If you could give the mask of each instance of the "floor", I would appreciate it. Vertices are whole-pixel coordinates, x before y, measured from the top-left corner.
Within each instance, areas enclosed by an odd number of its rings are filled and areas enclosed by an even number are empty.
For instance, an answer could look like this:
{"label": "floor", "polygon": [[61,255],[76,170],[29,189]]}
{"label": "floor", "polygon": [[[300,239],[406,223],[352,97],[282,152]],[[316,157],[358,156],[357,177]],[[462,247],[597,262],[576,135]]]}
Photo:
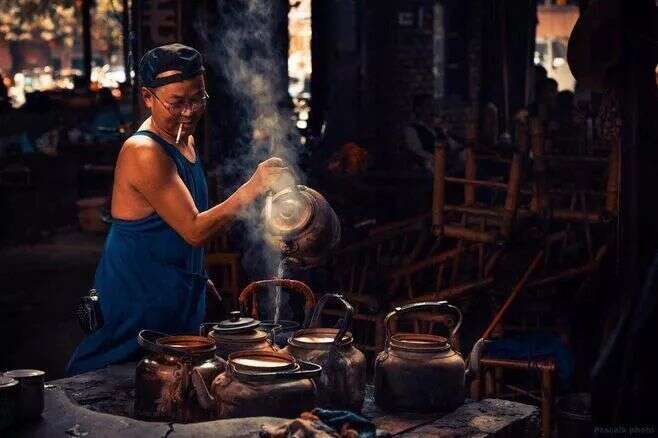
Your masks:
{"label": "floor", "polygon": [[74,308],[80,296],[86,294],[92,284],[94,272],[102,251],[105,236],[81,233],[75,230],[69,230],[50,237],[47,241],[34,245],[25,245],[0,248],[0,337],[4,352],[0,356],[0,370],[20,368],[34,368],[46,371],[48,380],[62,377],[69,357],[84,335],[74,316]]}

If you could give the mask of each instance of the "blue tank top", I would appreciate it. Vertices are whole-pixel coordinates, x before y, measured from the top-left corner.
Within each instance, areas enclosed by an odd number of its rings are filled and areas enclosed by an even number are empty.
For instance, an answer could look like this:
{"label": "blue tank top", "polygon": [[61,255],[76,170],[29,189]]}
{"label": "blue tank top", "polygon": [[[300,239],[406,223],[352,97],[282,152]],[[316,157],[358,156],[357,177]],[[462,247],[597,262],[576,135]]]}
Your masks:
{"label": "blue tank top", "polygon": [[[145,218],[137,220],[124,220],[114,219],[106,240],[104,251],[96,272],[94,286],[98,292],[104,321],[103,327],[85,338],[75,351],[69,362],[67,373],[73,375],[97,369],[110,364],[136,359],[139,355],[139,346],[135,337],[141,329],[148,329],[171,334],[189,334],[196,333],[205,313],[205,290],[207,278],[204,265],[204,250],[190,245],[155,212]],[[202,164],[197,153],[196,162],[192,163],[175,147],[150,131],[139,131],[134,134],[148,136],[159,144],[175,164],[179,175],[188,189],[199,211],[205,211],[208,207],[207,186]]]}

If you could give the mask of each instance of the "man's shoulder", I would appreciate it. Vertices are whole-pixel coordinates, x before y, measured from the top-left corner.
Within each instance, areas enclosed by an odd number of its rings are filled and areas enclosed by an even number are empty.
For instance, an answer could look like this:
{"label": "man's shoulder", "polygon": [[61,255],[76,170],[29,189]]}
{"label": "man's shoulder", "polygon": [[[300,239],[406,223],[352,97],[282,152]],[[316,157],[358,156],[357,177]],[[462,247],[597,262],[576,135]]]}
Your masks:
{"label": "man's shoulder", "polygon": [[141,167],[168,169],[175,165],[174,164],[162,147],[154,140],[149,137],[141,135],[133,135],[126,140],[122,146],[121,155],[128,159],[134,166]]}
{"label": "man's shoulder", "polygon": [[126,152],[132,155],[161,156],[167,156],[162,147],[153,139],[147,136],[137,134],[132,136],[125,140],[122,149]]}

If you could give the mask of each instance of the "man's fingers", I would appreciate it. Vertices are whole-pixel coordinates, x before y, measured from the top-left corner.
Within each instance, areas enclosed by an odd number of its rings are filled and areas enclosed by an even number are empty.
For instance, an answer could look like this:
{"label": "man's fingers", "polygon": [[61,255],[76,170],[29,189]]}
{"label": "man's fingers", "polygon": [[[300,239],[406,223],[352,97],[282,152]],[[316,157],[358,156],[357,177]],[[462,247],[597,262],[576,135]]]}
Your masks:
{"label": "man's fingers", "polygon": [[272,157],[263,162],[263,164],[267,165],[269,167],[286,167],[286,164],[287,165],[285,161],[281,159],[276,157]]}
{"label": "man's fingers", "polygon": [[289,168],[287,167],[274,167],[267,170],[270,175],[275,175],[277,176],[281,175],[285,173],[290,173]]}

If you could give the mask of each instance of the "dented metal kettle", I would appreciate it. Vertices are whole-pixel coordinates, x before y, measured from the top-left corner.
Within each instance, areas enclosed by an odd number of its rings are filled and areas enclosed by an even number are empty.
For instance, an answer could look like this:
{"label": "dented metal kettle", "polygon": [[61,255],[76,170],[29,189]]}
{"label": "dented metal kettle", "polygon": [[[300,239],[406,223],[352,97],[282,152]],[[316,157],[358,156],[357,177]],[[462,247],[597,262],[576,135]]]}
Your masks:
{"label": "dented metal kettle", "polygon": [[322,370],[320,366],[296,360],[290,355],[279,352],[257,351],[244,351],[230,354],[226,370],[215,379],[209,391],[206,381],[200,373],[193,374],[192,380],[204,408],[213,412],[218,419],[230,418],[264,416],[295,418],[303,412],[312,410],[316,404],[316,386],[313,379],[318,377]]}
{"label": "dented metal kettle", "polygon": [[141,330],[138,335],[138,342],[147,351],[147,355],[138,363],[135,376],[135,397],[134,412],[136,417],[140,419],[188,423],[212,419],[211,414],[200,405],[191,380],[193,372],[209,384],[223,370],[223,365],[214,356],[216,347],[210,338],[197,336],[172,336],[149,330]]}
{"label": "dented metal kettle", "polygon": [[[318,406],[324,408],[350,410],[358,413],[363,406],[366,374],[366,360],[364,354],[355,347],[353,337],[350,331],[354,309],[340,294],[325,294],[319,301],[310,323],[311,328],[299,330],[292,335],[288,341],[288,346],[282,351],[288,353],[297,359],[317,364],[322,367],[322,373],[316,381],[318,385]],[[340,328],[317,328],[324,305],[331,299],[337,301],[343,307],[344,315],[341,321]]]}
{"label": "dented metal kettle", "polygon": [[453,350],[445,337],[433,335],[408,333],[398,333],[391,336],[391,322],[394,317],[420,309],[437,308],[454,312],[458,320],[451,333],[451,340],[461,325],[462,315],[458,308],[444,301],[439,302],[420,302],[396,308],[385,317],[386,337],[385,350],[378,355],[375,362],[375,403],[385,410],[398,411],[435,412],[452,410],[462,404],[465,398],[465,362],[459,353]]}

